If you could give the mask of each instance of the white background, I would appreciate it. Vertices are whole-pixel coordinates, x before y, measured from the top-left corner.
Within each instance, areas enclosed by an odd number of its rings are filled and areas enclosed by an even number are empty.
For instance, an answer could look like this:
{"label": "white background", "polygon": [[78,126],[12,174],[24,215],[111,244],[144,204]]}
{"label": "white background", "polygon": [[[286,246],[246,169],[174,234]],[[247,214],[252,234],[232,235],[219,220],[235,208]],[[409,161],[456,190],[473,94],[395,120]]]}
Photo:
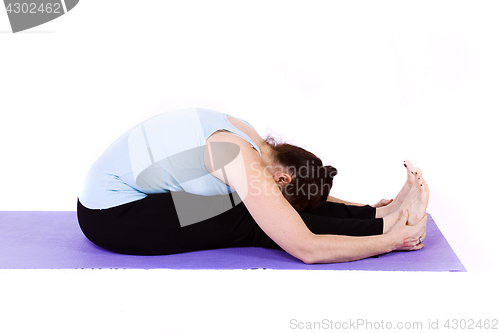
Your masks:
{"label": "white background", "polygon": [[118,136],[136,124],[164,111],[185,107],[203,107],[222,111],[249,121],[264,136],[271,131],[285,140],[310,150],[339,170],[332,194],[343,199],[371,204],[395,196],[405,181],[404,158],[421,168],[432,195],[427,209],[469,272],[465,273],[290,271],[142,271],[106,270],[0,271],[0,327],[8,327],[8,332],[48,330],[60,332],[213,332],[291,332],[290,320],[306,321],[364,319],[375,321],[422,321],[426,329],[429,320],[498,318],[498,304],[487,301],[498,299],[498,169],[498,112],[500,108],[500,36],[499,5],[494,1],[341,1],[82,1],[70,12],[52,22],[12,35],[6,12],[0,9],[0,167],[1,181],[0,210],[76,210],[76,200],[83,178],[91,164]]}

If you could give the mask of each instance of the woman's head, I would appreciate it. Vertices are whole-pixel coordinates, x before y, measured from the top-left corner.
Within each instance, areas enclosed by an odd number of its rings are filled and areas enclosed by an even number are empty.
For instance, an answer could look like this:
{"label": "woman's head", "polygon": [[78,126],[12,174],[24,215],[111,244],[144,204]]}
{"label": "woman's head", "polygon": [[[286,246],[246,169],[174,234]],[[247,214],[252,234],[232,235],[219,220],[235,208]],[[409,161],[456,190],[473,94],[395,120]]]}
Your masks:
{"label": "woman's head", "polygon": [[283,195],[297,211],[301,211],[307,208],[314,206],[317,202],[326,200],[332,186],[333,178],[337,173],[336,167],[328,166],[323,166],[322,160],[312,153],[304,149],[294,145],[276,142],[274,138],[268,136],[265,141],[272,149],[272,164],[278,167],[278,170],[282,167],[282,173],[273,169],[273,175]]}

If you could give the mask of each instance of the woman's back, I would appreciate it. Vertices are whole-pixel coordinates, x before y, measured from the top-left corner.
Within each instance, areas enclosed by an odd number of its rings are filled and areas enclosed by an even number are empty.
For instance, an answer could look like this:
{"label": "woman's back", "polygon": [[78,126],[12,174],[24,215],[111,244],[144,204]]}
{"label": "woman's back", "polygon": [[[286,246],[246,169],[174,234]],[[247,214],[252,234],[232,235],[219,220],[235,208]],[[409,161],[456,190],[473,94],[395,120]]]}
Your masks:
{"label": "woman's back", "polygon": [[246,134],[229,122],[227,114],[205,109],[194,108],[169,111],[145,121],[128,131],[115,141],[99,158],[92,166],[84,182],[84,186],[79,196],[80,202],[86,207],[92,209],[104,209],[142,199],[148,194],[168,192],[185,192],[204,196],[226,194],[232,190],[225,183],[208,173],[204,165],[203,152],[207,138],[218,131],[229,131],[245,139],[260,153],[258,145]]}

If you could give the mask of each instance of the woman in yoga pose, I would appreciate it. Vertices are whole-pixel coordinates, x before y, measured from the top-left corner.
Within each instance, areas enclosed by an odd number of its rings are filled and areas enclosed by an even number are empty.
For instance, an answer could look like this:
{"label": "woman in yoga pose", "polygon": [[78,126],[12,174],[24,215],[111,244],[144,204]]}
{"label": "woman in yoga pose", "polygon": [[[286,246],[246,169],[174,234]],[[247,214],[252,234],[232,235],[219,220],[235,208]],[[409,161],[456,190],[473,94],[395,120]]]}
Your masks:
{"label": "woman in yoga pose", "polygon": [[282,249],[307,264],[351,261],[399,250],[417,250],[423,247],[427,219],[426,214],[429,192],[420,170],[406,161],[407,181],[395,199],[389,201],[383,200],[373,206],[348,203],[328,195],[337,171],[333,166],[324,166],[319,158],[302,148],[261,138],[252,126],[241,119],[207,109],[184,109],[164,113],[137,125],[114,142],[91,167],[77,202],[78,221],[83,232],[96,245],[115,252],[139,255],[158,255],[227,247],[255,246]]}

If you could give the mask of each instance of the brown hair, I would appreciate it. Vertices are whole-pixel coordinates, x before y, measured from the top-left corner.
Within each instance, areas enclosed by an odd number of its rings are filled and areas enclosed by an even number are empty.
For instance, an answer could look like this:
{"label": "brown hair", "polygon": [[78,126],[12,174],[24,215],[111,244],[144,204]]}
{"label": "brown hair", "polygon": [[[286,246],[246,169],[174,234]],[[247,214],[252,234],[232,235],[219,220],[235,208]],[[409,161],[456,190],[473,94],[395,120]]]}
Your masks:
{"label": "brown hair", "polygon": [[292,177],[291,182],[282,187],[280,186],[282,194],[298,212],[311,207],[320,201],[326,201],[332,185],[334,176],[337,174],[337,169],[332,166],[323,166],[322,160],[312,153],[300,147],[291,144],[278,142],[270,135],[264,140],[273,148],[274,154],[274,162],[279,164],[284,167]]}

